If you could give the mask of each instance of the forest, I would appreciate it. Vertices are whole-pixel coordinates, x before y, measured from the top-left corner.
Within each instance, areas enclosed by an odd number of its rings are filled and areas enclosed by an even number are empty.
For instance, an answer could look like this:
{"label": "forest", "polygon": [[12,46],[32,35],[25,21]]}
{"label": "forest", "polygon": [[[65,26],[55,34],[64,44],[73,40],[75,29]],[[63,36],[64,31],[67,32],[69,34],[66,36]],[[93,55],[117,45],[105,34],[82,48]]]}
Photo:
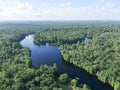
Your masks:
{"label": "forest", "polygon": [[[72,64],[80,68],[85,70],[89,73],[98,77],[99,80],[105,83],[109,83],[113,88],[114,86],[114,90],[120,90],[120,23],[59,23],[56,24],[54,23],[50,24],[29,24],[7,25],[1,24],[0,27],[0,90],[66,90],[65,86],[70,89],[75,90],[90,90],[89,86],[85,84],[81,84],[75,79],[70,78],[66,73],[62,74],[58,74],[57,66],[55,63],[53,66],[43,65],[38,68],[36,68],[32,67],[32,64],[30,56],[30,52],[29,48],[21,46],[19,42],[27,35],[30,34],[34,34],[34,43],[38,45],[48,43],[52,45],[56,45],[59,46],[60,51],[64,60],[67,62]],[[90,41],[89,42],[85,42],[86,37],[90,39]]]}
{"label": "forest", "polygon": [[39,35],[39,31],[42,32],[46,31],[46,25],[41,26],[41,25],[36,26],[32,24],[28,25],[20,24],[19,25],[13,24],[6,24],[8,25],[1,24],[0,27],[0,90],[67,90],[65,89],[72,90],[74,89],[79,90],[90,90],[90,88],[85,84],[79,84],[77,80],[75,79],[70,78],[66,73],[60,74],[58,74],[58,72],[56,64],[52,65],[54,66],[43,65],[38,68],[34,68],[32,65],[32,62],[30,56],[30,52],[32,52],[28,49],[30,48],[24,47],[20,44],[20,42],[26,35],[35,33]]}

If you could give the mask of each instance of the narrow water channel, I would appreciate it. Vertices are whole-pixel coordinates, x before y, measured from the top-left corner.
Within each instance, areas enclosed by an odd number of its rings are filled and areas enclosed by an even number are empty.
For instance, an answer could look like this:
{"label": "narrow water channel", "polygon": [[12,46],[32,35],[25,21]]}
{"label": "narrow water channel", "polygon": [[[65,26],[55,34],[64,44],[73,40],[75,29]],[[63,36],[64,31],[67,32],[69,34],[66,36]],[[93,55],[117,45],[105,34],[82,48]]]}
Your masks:
{"label": "narrow water channel", "polygon": [[27,47],[31,50],[31,55],[32,63],[33,67],[37,67],[36,68],[40,66],[45,64],[49,65],[53,65],[55,63],[57,64],[58,70],[60,74],[65,73],[67,73],[70,77],[71,78],[79,78],[79,83],[87,84],[92,90],[113,90],[113,89],[109,84],[103,83],[97,79],[97,77],[91,75],[84,70],[81,69],[76,67],[76,66],[69,64],[64,61],[63,60],[59,50],[59,47],[57,46],[51,46],[47,43],[46,45],[41,45],[39,46],[34,44],[33,41],[33,35],[29,35],[24,38],[26,39],[24,39],[20,42],[22,46]]}

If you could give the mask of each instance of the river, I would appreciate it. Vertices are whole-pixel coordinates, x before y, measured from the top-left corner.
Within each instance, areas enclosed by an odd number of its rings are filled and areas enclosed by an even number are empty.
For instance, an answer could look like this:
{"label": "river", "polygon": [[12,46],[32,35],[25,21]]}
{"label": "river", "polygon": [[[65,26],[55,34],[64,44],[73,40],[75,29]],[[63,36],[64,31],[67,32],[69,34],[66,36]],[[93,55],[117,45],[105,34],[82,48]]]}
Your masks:
{"label": "river", "polygon": [[68,74],[70,78],[79,78],[78,82],[81,83],[86,84],[93,90],[113,90],[113,89],[109,84],[101,82],[102,81],[99,81],[97,77],[90,74],[85,71],[85,70],[78,68],[75,66],[65,62],[62,58],[60,51],[58,46],[52,46],[47,43],[45,44],[47,45],[39,45],[39,46],[34,44],[33,39],[33,35],[29,35],[25,37],[20,43],[22,46],[27,47],[31,50],[31,55],[32,63],[33,67],[37,68],[38,67],[45,64],[50,65],[54,65],[52,64],[56,63],[58,68],[58,71],[61,75],[62,73],[66,73]]}

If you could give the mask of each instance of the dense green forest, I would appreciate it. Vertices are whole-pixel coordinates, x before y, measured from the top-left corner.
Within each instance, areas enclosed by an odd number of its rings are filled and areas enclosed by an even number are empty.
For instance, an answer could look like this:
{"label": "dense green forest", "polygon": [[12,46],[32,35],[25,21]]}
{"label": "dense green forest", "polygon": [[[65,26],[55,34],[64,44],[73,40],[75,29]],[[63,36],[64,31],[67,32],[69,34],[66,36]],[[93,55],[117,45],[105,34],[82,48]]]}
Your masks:
{"label": "dense green forest", "polygon": [[[20,25],[16,25],[12,24],[14,25],[0,25],[0,90],[66,90],[66,89],[70,90],[74,89],[79,90],[90,90],[88,86],[85,84],[78,84],[78,81],[75,79],[71,79],[66,73],[62,74],[58,74],[58,72],[56,64],[55,64],[52,66],[43,65],[38,68],[36,68],[32,67],[32,64],[30,56],[30,51],[28,48],[20,46],[20,42],[26,35],[35,33],[34,41],[38,44],[47,42],[61,45],[67,43],[72,44],[73,42],[75,43],[79,41],[79,39],[83,38],[83,36],[80,31],[78,35],[74,38],[71,37],[71,32],[67,33],[66,38],[65,37],[64,33],[68,32],[69,26],[69,25],[25,25],[24,24]],[[59,35],[60,36],[54,36],[57,35],[58,35],[59,32],[63,34],[64,35],[63,37]],[[76,27],[75,30],[76,32],[73,33],[73,36],[77,33],[76,28],[78,28],[78,26],[74,26]],[[57,41],[57,44],[55,40],[59,39],[60,37],[60,42]],[[69,37],[69,41],[68,39],[67,37]],[[45,36],[48,35],[48,37]],[[67,30],[62,30],[65,29]]]}
{"label": "dense green forest", "polygon": [[[95,75],[99,78],[98,79],[109,84],[114,87],[114,90],[120,90],[120,24],[115,23],[107,24],[103,23],[79,24],[80,23],[72,24],[67,24],[63,23],[65,24],[46,24],[38,25],[40,24],[34,25],[1,25],[0,28],[0,90],[54,90],[64,90],[65,85],[66,86],[70,86],[66,88],[85,90],[89,90],[89,87],[86,85],[78,84],[78,81],[75,79],[70,79],[68,75],[67,74],[63,74],[59,75],[58,72],[56,64],[52,66],[43,65],[38,68],[36,68],[32,67],[30,55],[30,51],[27,47],[22,47],[19,42],[27,35],[30,34],[34,34],[34,43],[39,44],[49,43],[53,45],[58,45],[60,49],[62,55],[65,61],[66,61],[77,66],[78,67],[83,69],[90,73],[90,74]],[[90,40],[91,41],[87,42],[84,41],[87,36]]]}
{"label": "dense green forest", "polygon": [[[99,24],[95,23],[93,24],[74,24],[54,25],[46,26],[46,28],[41,30],[34,35],[34,42],[37,44],[45,43],[47,42],[52,44],[57,45],[60,47],[60,50],[65,61],[66,61],[75,65],[80,68],[84,69],[91,74],[95,75],[99,78],[98,79],[104,82],[108,83],[113,86],[115,90],[120,90],[120,25],[116,23],[106,24]],[[86,36],[87,37],[91,40],[90,41],[86,43],[84,40]]]}

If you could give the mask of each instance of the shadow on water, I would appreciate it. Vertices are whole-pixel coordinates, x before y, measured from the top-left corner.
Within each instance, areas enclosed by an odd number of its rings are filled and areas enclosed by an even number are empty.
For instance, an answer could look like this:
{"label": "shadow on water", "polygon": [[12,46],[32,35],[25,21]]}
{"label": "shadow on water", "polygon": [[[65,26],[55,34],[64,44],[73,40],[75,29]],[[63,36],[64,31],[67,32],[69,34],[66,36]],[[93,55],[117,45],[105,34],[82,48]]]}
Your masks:
{"label": "shadow on water", "polygon": [[113,90],[113,87],[107,83],[103,83],[102,81],[98,80],[98,77],[94,75],[92,75],[85,70],[77,67],[76,66],[65,61],[62,62],[68,67],[71,67],[71,69],[66,71],[67,74],[68,72],[68,75],[72,78],[78,78],[79,79],[78,82],[81,83],[86,84],[93,90]]}
{"label": "shadow on water", "polygon": [[33,35],[29,35],[24,38],[26,39],[24,39],[20,42],[22,46],[27,47],[31,50],[31,55],[32,63],[33,67],[37,67],[36,68],[40,66],[45,64],[49,65],[53,65],[55,63],[57,64],[58,70],[60,74],[65,73],[67,73],[70,77],[71,78],[76,78],[80,79],[77,81],[80,83],[86,84],[93,90],[113,90],[113,86],[112,88],[108,83],[104,83],[98,80],[97,76],[92,75],[87,72],[84,70],[79,68],[74,65],[71,64],[64,61],[62,57],[59,49],[58,46],[51,46],[47,43],[46,45],[39,45],[39,46],[34,44],[33,41]]}

